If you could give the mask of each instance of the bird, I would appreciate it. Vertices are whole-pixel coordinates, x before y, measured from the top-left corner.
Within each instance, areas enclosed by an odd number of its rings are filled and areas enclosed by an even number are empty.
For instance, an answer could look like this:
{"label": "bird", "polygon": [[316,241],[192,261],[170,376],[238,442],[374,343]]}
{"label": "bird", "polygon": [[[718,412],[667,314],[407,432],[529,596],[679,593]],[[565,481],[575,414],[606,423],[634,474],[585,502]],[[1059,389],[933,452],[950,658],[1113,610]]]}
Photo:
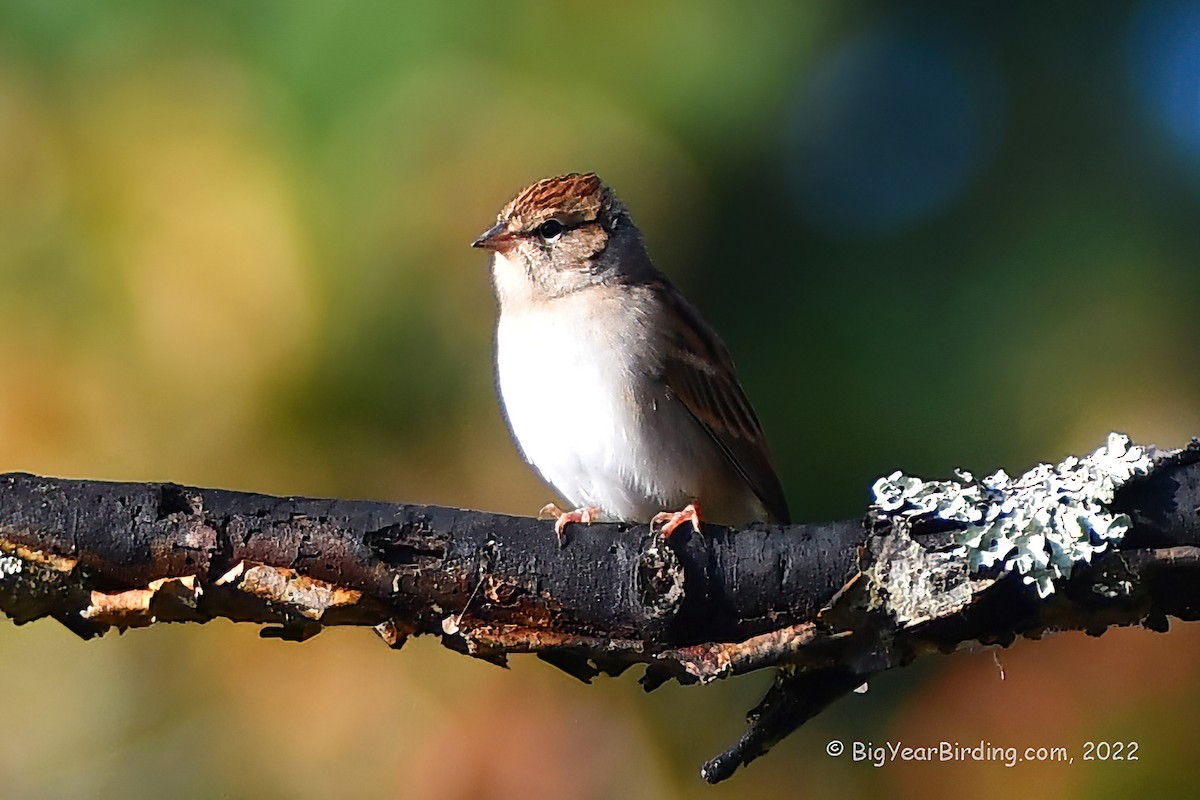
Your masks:
{"label": "bird", "polygon": [[668,278],[653,265],[641,235],[627,208],[595,173],[571,173],[536,181],[518,192],[500,211],[494,224],[472,243],[491,253],[491,278],[499,309],[494,337],[496,382],[504,417],[523,457],[574,508],[564,511],[555,502],[545,505],[538,517],[552,519],[561,543],[567,524],[612,521],[645,524],[665,538],[687,521],[699,535],[702,519],[722,525],[791,521],[789,509],[759,420],[738,379],[728,348]]}

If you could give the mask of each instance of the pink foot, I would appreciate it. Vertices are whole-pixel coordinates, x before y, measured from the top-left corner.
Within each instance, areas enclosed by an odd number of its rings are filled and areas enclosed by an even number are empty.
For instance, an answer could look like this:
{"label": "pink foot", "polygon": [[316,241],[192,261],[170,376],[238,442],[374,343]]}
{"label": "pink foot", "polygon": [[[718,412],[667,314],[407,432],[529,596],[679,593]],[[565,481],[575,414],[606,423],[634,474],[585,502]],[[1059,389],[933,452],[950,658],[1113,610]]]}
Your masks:
{"label": "pink foot", "polygon": [[574,522],[589,525],[599,516],[599,509],[592,507],[579,508],[572,511],[564,511],[552,502],[542,508],[538,514],[538,519],[555,519],[554,529],[561,545],[566,540],[563,532],[567,524]]}
{"label": "pink foot", "polygon": [[651,532],[658,531],[664,538],[668,538],[683,522],[690,522],[695,532],[699,535],[701,528],[700,509],[698,503],[689,503],[684,509],[674,512],[662,512],[655,515],[650,522]]}

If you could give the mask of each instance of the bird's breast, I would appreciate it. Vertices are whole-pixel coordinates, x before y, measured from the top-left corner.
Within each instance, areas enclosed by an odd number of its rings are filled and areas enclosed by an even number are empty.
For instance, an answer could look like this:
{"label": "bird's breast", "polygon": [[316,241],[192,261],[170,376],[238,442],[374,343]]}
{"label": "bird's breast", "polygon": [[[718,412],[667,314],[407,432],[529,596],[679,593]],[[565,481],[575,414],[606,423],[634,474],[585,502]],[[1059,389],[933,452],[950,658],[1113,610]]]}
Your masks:
{"label": "bird's breast", "polygon": [[596,438],[614,423],[624,421],[631,412],[631,392],[635,369],[628,355],[604,330],[604,322],[579,309],[575,314],[567,299],[558,299],[558,308],[501,313],[496,336],[496,355],[499,389],[510,421],[523,449],[545,432],[559,432],[559,447],[570,447],[566,434],[573,440]]}
{"label": "bird's breast", "polygon": [[598,507],[606,517],[645,522],[657,511],[677,509],[698,497],[720,522],[741,521],[762,517],[757,501],[698,422],[665,387],[656,358],[651,317],[625,302],[608,302],[613,296],[577,294],[501,312],[496,335],[498,386],[508,423],[524,456],[572,505]]}
{"label": "bird's breast", "polygon": [[646,405],[656,402],[644,389],[644,368],[639,364],[635,351],[613,331],[628,331],[628,322],[603,315],[603,303],[585,302],[572,296],[556,299],[537,308],[501,311],[496,336],[496,359],[499,390],[509,425],[526,459],[570,501],[582,504],[606,487],[597,484],[619,480],[634,467],[626,463],[636,451]]}

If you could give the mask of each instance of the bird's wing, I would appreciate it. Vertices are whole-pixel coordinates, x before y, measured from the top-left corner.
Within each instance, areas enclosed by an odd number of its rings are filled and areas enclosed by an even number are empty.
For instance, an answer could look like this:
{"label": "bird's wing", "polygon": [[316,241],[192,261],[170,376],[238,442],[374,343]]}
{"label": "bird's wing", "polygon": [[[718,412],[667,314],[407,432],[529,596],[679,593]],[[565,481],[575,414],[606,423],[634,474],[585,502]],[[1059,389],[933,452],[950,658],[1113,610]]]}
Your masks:
{"label": "bird's wing", "polygon": [[668,388],[682,403],[718,446],[763,504],[773,522],[789,523],[790,514],[761,425],[736,376],[732,360],[725,347],[693,308],[676,291],[660,293],[660,300],[669,307],[663,311],[681,323],[668,334],[674,339],[663,364],[664,375]]}

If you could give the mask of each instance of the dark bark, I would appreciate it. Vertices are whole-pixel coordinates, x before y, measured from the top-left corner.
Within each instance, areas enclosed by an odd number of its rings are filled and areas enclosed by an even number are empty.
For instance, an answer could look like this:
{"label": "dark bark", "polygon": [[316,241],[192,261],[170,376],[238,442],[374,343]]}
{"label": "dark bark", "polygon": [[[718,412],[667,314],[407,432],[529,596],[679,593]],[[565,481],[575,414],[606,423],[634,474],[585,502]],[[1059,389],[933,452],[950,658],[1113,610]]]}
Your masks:
{"label": "dark bark", "polygon": [[[0,608],[19,624],[50,615],[85,638],[119,627],[223,618],[267,624],[264,635],[304,640],[328,625],[370,625],[396,648],[412,634],[433,634],[455,650],[502,663],[512,653],[531,652],[583,679],[647,663],[643,684],[652,689],[665,680],[705,681],[768,666],[782,667],[743,739],[704,769],[707,780],[720,780],[868,677],[932,651],[950,651],[969,641],[1006,644],[1017,636],[1071,629],[1099,632],[1109,625],[1139,624],[1164,631],[1168,616],[1194,620],[1200,609],[1200,469],[1196,447],[1162,459],[1150,475],[1123,487],[1114,505],[1136,522],[1120,548],[1084,567],[1045,600],[1012,576],[1003,577],[959,607],[918,625],[902,626],[870,601],[865,571],[894,531],[885,519],[788,526],[757,526],[735,531],[707,525],[701,537],[683,528],[665,542],[642,526],[571,526],[561,547],[547,522],[475,511],[360,501],[286,498],[180,486],[52,479],[16,474],[0,476]],[[945,529],[909,531],[923,549],[945,545]]]}

